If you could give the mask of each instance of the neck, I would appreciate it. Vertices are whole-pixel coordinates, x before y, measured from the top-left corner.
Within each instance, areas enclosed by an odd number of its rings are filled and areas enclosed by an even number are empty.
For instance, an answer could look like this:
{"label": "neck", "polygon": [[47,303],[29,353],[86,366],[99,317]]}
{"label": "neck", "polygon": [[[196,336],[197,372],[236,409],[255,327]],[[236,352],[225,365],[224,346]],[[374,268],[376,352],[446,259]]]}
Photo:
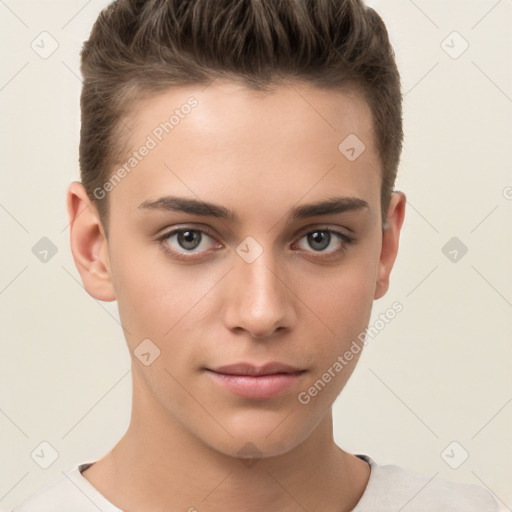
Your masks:
{"label": "neck", "polygon": [[130,511],[142,510],[149,511],[157,510],[201,512],[201,510],[232,512],[240,510],[278,512],[320,510],[327,512],[351,511],[363,493],[369,478],[369,466],[363,461],[341,450],[334,442],[332,428],[332,413],[330,409],[307,439],[288,452],[279,456],[249,459],[241,459],[222,453],[207,445],[188,431],[153,402],[134,392],[131,422],[126,433],[110,453],[87,470],[83,474],[108,500],[123,510]]}

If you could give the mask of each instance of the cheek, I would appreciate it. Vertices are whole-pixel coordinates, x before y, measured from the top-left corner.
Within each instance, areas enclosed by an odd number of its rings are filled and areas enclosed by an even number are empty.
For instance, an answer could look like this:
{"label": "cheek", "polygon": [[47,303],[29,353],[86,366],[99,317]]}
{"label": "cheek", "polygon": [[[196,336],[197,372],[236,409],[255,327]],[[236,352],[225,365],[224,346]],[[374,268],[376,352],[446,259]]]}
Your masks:
{"label": "cheek", "polygon": [[117,244],[112,243],[111,253],[112,269],[112,275],[122,324],[128,332],[126,337],[136,343],[145,338],[149,338],[153,340],[160,346],[164,336],[186,312],[186,307],[191,301],[194,288],[182,273],[178,271],[169,271],[173,267],[164,264],[161,257],[152,244],[146,248],[119,240]]}
{"label": "cheek", "polygon": [[184,345],[175,341],[190,340],[199,335],[202,317],[213,308],[212,300],[215,295],[215,286],[222,276],[222,268],[205,267],[200,271],[198,267],[177,264],[169,261],[152,245],[145,249],[133,248],[125,253],[130,257],[124,257],[125,252],[113,251],[112,263],[114,284],[122,324],[125,329],[126,338],[132,350],[144,339],[149,338],[161,349],[163,359],[167,359],[166,348],[172,345],[173,359],[179,359],[180,347]]}
{"label": "cheek", "polygon": [[329,278],[309,278],[302,280],[302,295],[304,302],[310,306],[317,316],[319,322],[324,324],[323,330],[326,335],[346,340],[348,336],[353,335],[355,330],[364,329],[369,319],[373,302],[377,267],[374,258],[361,252],[346,265],[342,265],[335,271],[330,270]]}
{"label": "cheek", "polygon": [[311,376],[306,380],[298,398],[300,407],[308,407],[307,411],[314,417],[314,412],[324,411],[327,403],[332,404],[342,390],[352,373],[363,350],[363,345],[360,336],[368,325],[373,303],[373,281],[367,276],[375,274],[369,258],[366,262],[360,258],[356,264],[352,264],[340,269],[338,274],[325,281],[322,291],[310,281],[304,283],[305,301],[317,315],[311,315],[309,327],[310,339],[315,341],[305,346],[312,364]]}

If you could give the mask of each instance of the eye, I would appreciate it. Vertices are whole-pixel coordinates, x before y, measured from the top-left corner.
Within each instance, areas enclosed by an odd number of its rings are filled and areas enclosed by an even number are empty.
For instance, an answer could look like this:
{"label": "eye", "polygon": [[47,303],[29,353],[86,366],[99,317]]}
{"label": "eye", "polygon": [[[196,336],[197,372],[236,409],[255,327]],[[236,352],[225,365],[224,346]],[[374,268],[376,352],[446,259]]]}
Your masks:
{"label": "eye", "polygon": [[216,245],[208,232],[200,229],[184,228],[178,228],[167,232],[159,238],[163,250],[178,258],[182,257],[185,258],[190,257],[187,255],[195,255],[199,253],[205,252],[208,248]]}
{"label": "eye", "polygon": [[[335,255],[346,250],[348,245],[349,245],[355,241],[355,239],[340,231],[335,230],[331,228],[323,228],[310,231],[301,237],[297,245],[302,249],[308,250],[308,247],[301,246],[301,241],[304,241],[313,251],[322,255]],[[329,248],[330,246],[332,250],[325,250]]]}
{"label": "eye", "polygon": [[[174,258],[184,260],[200,257],[211,248],[220,248],[223,246],[216,242],[212,235],[205,229],[200,229],[183,227],[173,229],[167,232],[157,239],[163,251],[171,255]],[[347,250],[348,246],[356,240],[352,237],[332,228],[321,228],[308,231],[301,237],[296,245],[301,249],[309,252],[318,253],[319,257],[334,257]],[[307,246],[309,247],[304,247],[304,241]],[[325,250],[329,248],[330,246],[332,250]]]}

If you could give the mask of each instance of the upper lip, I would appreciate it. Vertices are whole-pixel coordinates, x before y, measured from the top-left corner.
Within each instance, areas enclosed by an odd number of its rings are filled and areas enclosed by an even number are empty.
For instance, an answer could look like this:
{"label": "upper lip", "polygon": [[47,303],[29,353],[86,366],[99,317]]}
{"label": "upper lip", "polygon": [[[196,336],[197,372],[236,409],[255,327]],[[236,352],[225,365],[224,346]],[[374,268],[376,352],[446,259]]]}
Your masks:
{"label": "upper lip", "polygon": [[219,373],[231,375],[244,375],[253,376],[268,375],[280,373],[297,373],[303,371],[300,369],[290,365],[278,362],[270,362],[260,366],[256,366],[250,363],[242,362],[239,363],[212,368],[209,370]]}

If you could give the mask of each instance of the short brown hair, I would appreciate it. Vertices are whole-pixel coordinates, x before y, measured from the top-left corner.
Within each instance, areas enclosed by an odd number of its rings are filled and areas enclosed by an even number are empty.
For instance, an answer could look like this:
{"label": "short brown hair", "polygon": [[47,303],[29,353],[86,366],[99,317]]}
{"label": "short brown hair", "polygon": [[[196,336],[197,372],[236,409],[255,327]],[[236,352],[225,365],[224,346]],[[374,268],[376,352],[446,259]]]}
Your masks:
{"label": "short brown hair", "polygon": [[103,225],[107,231],[108,199],[99,200],[93,192],[108,180],[115,164],[121,161],[127,141],[127,128],[124,122],[134,101],[142,96],[163,91],[175,85],[206,84],[220,77],[240,82],[252,89],[262,89],[286,79],[334,90],[354,90],[361,93],[371,109],[378,153],[382,164],[381,205],[383,227],[395,181],[403,142],[400,78],[385,24],[375,11],[357,0],[116,0],[100,13],[81,52],[81,69],[82,73],[80,158],[81,180],[89,196],[97,206]]}

